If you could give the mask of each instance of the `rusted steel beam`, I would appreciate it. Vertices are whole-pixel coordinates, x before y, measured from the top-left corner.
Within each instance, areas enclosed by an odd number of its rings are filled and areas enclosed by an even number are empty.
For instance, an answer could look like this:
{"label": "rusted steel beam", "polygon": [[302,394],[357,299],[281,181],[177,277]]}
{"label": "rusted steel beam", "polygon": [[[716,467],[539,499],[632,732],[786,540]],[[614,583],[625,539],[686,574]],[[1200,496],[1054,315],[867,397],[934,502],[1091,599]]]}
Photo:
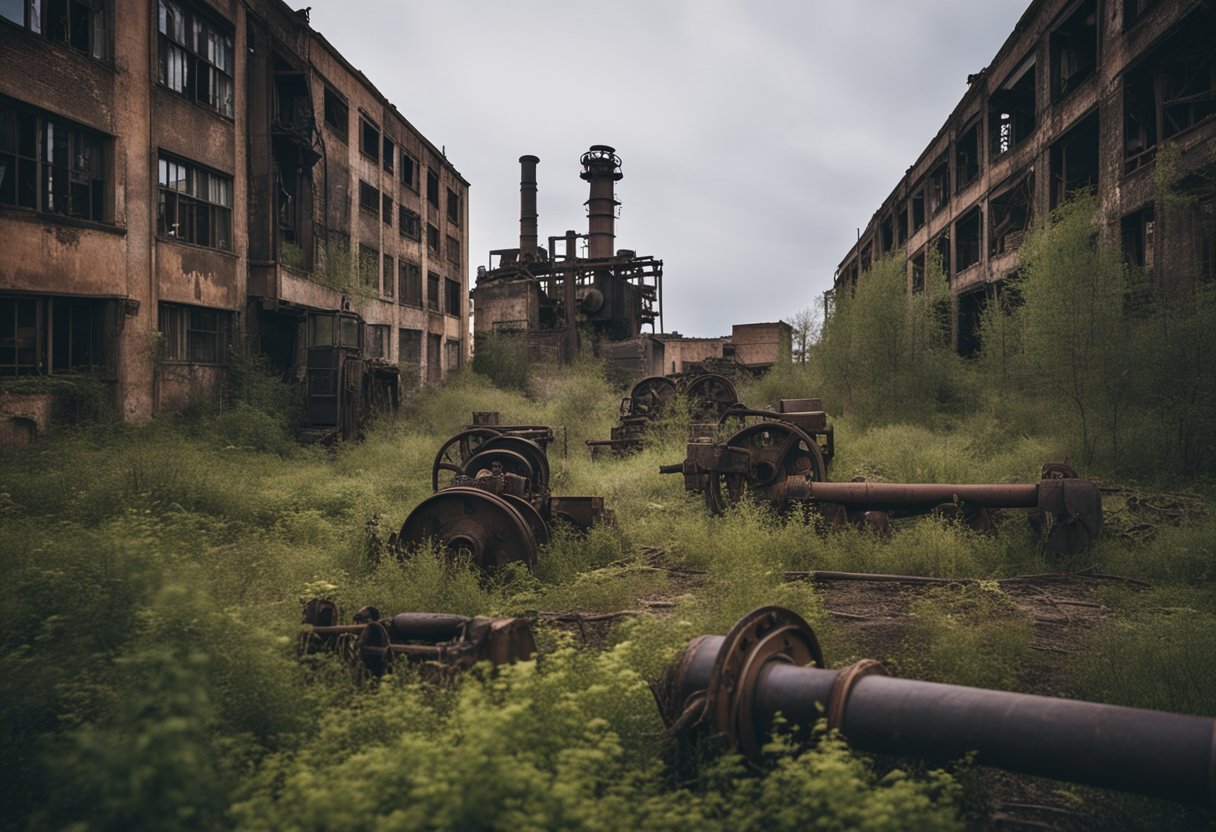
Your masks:
{"label": "rusted steel beam", "polygon": [[889,677],[881,664],[867,659],[840,670],[827,669],[817,640],[809,625],[795,613],[776,607],[763,607],[743,617],[727,636],[703,636],[694,640],[669,668],[655,692],[665,720],[680,737],[705,724],[745,755],[757,760],[778,712],[792,726],[810,727],[823,717],[858,750],[945,762],[975,753],[975,763],[1013,771],[1207,806],[1216,798],[1216,721],[1211,718]]}

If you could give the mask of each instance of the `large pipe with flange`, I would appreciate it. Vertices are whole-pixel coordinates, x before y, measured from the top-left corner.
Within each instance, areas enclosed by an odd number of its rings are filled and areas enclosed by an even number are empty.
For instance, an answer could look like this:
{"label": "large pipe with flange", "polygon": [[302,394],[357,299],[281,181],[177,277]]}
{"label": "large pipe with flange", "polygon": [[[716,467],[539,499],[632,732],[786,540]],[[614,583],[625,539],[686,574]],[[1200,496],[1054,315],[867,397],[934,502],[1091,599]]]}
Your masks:
{"label": "large pipe with flange", "polygon": [[794,613],[777,607],[763,607],[742,618],[726,637],[704,636],[694,640],[668,670],[656,692],[668,726],[708,724],[746,755],[756,759],[778,713],[792,726],[811,726],[824,716],[857,750],[947,762],[974,752],[974,763],[1029,774],[1207,806],[1216,798],[1216,719],[1065,699],[894,678],[878,663],[867,659],[840,670],[827,669],[811,626]]}

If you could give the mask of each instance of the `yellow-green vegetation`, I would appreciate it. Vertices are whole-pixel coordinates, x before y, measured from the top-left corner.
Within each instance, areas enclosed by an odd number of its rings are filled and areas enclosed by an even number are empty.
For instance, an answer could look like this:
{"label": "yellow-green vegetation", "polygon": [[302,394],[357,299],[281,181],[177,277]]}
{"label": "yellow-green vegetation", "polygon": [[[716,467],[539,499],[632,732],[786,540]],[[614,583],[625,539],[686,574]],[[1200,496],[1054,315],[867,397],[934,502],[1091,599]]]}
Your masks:
{"label": "yellow-green vegetation", "polygon": [[[5,828],[71,829],[954,829],[985,804],[975,779],[888,761],[877,767],[830,736],[805,749],[778,735],[763,768],[729,755],[705,754],[692,770],[665,768],[662,725],[646,684],[695,635],[725,632],[740,615],[761,604],[787,605],[815,625],[833,666],[867,653],[868,643],[849,633],[817,584],[785,580],[786,571],[833,569],[982,579],[980,583],[922,591],[909,601],[905,642],[875,654],[905,676],[1020,690],[1035,673],[1038,689],[1116,703],[1216,716],[1216,676],[1208,671],[1216,642],[1216,527],[1209,483],[1193,474],[1210,470],[1210,371],[1180,377],[1192,384],[1186,413],[1174,413],[1157,444],[1139,433],[1174,393],[1145,393],[1143,409],[1119,416],[1119,451],[1104,433],[1114,424],[1098,367],[1083,416],[1058,385],[1042,383],[1026,341],[1035,328],[1012,316],[1004,377],[949,355],[932,331],[931,302],[905,310],[893,265],[865,275],[896,287],[843,302],[807,361],[742,387],[742,400],[759,407],[781,396],[821,395],[833,413],[838,448],[833,479],[863,475],[895,481],[1031,481],[1047,459],[1070,457],[1126,491],[1108,493],[1108,511],[1138,533],[1107,536],[1086,554],[1053,560],[1040,552],[1021,512],[1009,512],[992,538],[931,518],[900,524],[888,539],[855,530],[826,534],[808,512],[780,516],[746,504],[717,519],[657,466],[682,460],[688,417],[680,410],[652,430],[650,446],[635,457],[590,462],[583,440],[608,436],[620,398],[594,362],[519,370],[519,354],[502,355],[491,378],[464,372],[441,388],[412,393],[396,418],[373,425],[364,441],[328,450],[293,443],[290,395],[251,364],[237,366],[224,401],[145,427],[93,426],[0,455],[0,618],[0,710],[6,735],[0,783]],[[514,570],[488,581],[430,551],[401,563],[383,556],[385,539],[430,491],[430,465],[440,444],[467,424],[473,410],[499,410],[505,421],[565,427],[550,453],[555,494],[604,496],[618,522],[581,538],[560,533],[531,573]],[[408,670],[361,689],[336,659],[303,666],[294,657],[301,600],[321,595],[355,607],[494,615],[658,609],[622,620],[592,648],[553,628],[541,629],[542,659],[439,687]],[[1033,650],[1033,625],[996,578],[1085,568],[1127,576],[1152,586],[1112,581],[1098,598],[1109,613],[1094,627],[1082,627],[1050,676]],[[1175,828],[1181,816],[1147,801],[1120,804],[1133,828]],[[1031,252],[1057,250],[1053,242],[1030,239],[1027,281],[1038,279]],[[1085,223],[1063,222],[1037,234],[1087,234]],[[1191,328],[1211,309],[1201,304],[1181,314]],[[885,327],[861,327],[867,309],[878,309]],[[1028,286],[1023,314],[1033,317],[1037,294]],[[1118,365],[1126,384],[1142,369]],[[1187,511],[1157,511],[1176,498]]]}

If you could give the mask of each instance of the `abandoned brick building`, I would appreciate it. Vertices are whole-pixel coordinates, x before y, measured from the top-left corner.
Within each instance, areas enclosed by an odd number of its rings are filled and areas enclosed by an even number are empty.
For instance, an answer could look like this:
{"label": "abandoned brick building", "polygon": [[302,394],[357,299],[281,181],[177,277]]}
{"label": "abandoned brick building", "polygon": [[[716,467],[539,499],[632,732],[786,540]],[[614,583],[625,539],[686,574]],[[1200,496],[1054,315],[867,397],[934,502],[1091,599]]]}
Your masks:
{"label": "abandoned brick building", "polygon": [[[461,363],[468,350],[468,184],[434,144],[425,139],[368,80],[310,26],[307,11],[294,12],[279,0],[0,0],[0,376],[87,374],[103,380],[124,419],[136,422],[184,405],[220,382],[233,348],[263,353],[286,379],[308,380],[309,396],[355,384],[320,347],[343,347],[345,357],[406,382],[437,380]],[[0,409],[42,431],[48,407],[35,396],[6,394],[0,386]]]}
{"label": "abandoned brick building", "polygon": [[[923,289],[928,254],[939,254],[953,297],[953,338],[958,352],[968,356],[978,349],[977,326],[985,305],[1018,271],[1018,246],[1035,216],[1042,216],[1080,188],[1094,189],[1105,235],[1122,244],[1126,257],[1158,280],[1178,285],[1213,279],[1216,258],[1216,3],[1205,0],[1034,0],[989,66],[968,78],[969,89],[944,125],[875,214],[837,270],[831,294],[853,285],[876,259],[895,253],[906,257],[910,291]],[[1158,187],[1154,175],[1157,153],[1171,145],[1177,189],[1187,194],[1186,210],[1155,210]]]}

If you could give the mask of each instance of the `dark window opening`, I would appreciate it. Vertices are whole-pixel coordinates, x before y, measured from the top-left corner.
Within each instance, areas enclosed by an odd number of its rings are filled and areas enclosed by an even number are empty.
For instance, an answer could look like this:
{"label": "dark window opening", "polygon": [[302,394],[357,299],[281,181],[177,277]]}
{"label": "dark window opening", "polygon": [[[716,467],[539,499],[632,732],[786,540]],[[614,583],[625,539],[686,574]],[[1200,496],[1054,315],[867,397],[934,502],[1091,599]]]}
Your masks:
{"label": "dark window opening", "polygon": [[439,173],[434,169],[429,168],[427,174],[427,198],[429,203],[437,209],[440,205]]}
{"label": "dark window opening", "polygon": [[900,202],[896,209],[896,227],[897,235],[896,239],[897,245],[902,246],[907,242],[909,229],[908,214],[908,207],[906,202]]}
{"label": "dark window opening", "polygon": [[1052,146],[1050,154],[1051,176],[1051,188],[1050,203],[1052,208],[1065,201],[1073,194],[1087,188],[1096,189],[1099,175],[1099,123],[1097,111],[1083,120]]}
{"label": "dark window opening", "polygon": [[427,305],[430,310],[436,311],[440,311],[440,292],[441,280],[440,275],[434,272],[428,272],[427,281]]}
{"label": "dark window opening", "polygon": [[988,115],[991,156],[996,157],[1010,151],[1027,138],[1035,130],[1037,114],[1035,93],[1036,73],[1034,59],[1025,63],[1003,84],[989,95]]}
{"label": "dark window opening", "polygon": [[218,24],[190,5],[179,0],[158,0],[158,83],[231,119],[234,111],[234,38],[229,24]]}
{"label": "dark window opening", "polygon": [[360,149],[363,154],[375,161],[379,161],[381,148],[381,139],[380,132],[377,126],[365,118],[360,118],[361,130],[361,140]]}
{"label": "dark window opening", "polygon": [[395,143],[386,135],[383,139],[382,152],[382,162],[384,170],[390,174],[394,172],[395,155],[396,151]]}
{"label": "dark window opening", "polygon": [[401,155],[401,182],[407,187],[416,192],[418,188],[417,173],[417,163],[415,159],[402,150]]}
{"label": "dark window opening", "polygon": [[377,188],[370,184],[361,180],[359,185],[360,201],[360,209],[374,215],[378,214],[381,206],[380,194]]}
{"label": "dark window opening", "polygon": [[1097,66],[1098,46],[1097,7],[1096,0],[1086,0],[1058,27],[1051,33],[1050,40],[1053,100],[1060,100],[1093,74]]}
{"label": "dark window opening", "polygon": [[324,119],[326,124],[342,142],[346,142],[348,138],[349,120],[349,110],[347,105],[337,93],[326,87],[324,93]]}
{"label": "dark window opening", "polygon": [[62,121],[31,112],[0,105],[0,203],[95,221],[105,221],[106,185],[102,136]]}
{"label": "dark window opening", "polygon": [[399,232],[401,236],[415,240],[421,240],[421,226],[420,217],[417,213],[408,209],[403,205],[399,205]]}
{"label": "dark window opening", "polygon": [[1155,80],[1150,66],[1124,73],[1123,101],[1124,105],[1124,172],[1129,173],[1155,158],[1158,131]]}
{"label": "dark window opening", "polygon": [[382,207],[381,216],[385,225],[392,227],[394,215],[394,202],[391,196],[386,193],[382,195]]}
{"label": "dark window opening", "polygon": [[872,245],[869,241],[862,249],[860,256],[860,268],[862,273],[869,271],[873,262]]}
{"label": "dark window opening", "polygon": [[1139,210],[1123,217],[1121,221],[1121,238],[1122,250],[1125,261],[1143,270],[1146,274],[1152,272],[1154,257],[1155,212],[1153,204],[1149,204]]}
{"label": "dark window opening", "polygon": [[398,279],[399,283],[398,290],[399,304],[422,309],[423,303],[421,276],[421,269],[417,264],[401,260],[399,264]]}
{"label": "dark window opening", "polygon": [[162,339],[164,360],[200,364],[221,364],[226,362],[228,349],[232,343],[234,314],[226,310],[161,303],[159,311],[159,327]]}
{"label": "dark window opening", "polygon": [[359,244],[358,251],[358,270],[362,284],[366,287],[372,289],[378,293],[380,289],[380,253],[376,248],[363,244]]}
{"label": "dark window opening", "polygon": [[459,226],[461,221],[461,197],[454,191],[448,188],[447,193],[447,215],[449,222]]}
{"label": "dark window opening", "polygon": [[116,335],[116,319],[113,301],[55,297],[30,297],[0,296],[0,376],[52,374],[82,372],[112,375]]}
{"label": "dark window opening", "polygon": [[925,225],[926,218],[924,192],[923,188],[913,193],[911,199],[912,221],[912,228],[915,232]]}
{"label": "dark window opening", "polygon": [[911,284],[913,293],[918,293],[923,291],[925,287],[926,256],[923,248],[911,259]]}
{"label": "dark window opening", "polygon": [[446,250],[447,261],[455,267],[459,267],[461,263],[461,244],[459,239],[450,236],[446,238]]}
{"label": "dark window opening", "polygon": [[110,57],[109,38],[110,25],[107,16],[106,0],[3,0],[0,4],[0,18],[6,19],[50,40],[65,44],[73,49],[95,58],[106,59]]}
{"label": "dark window opening", "polygon": [[927,183],[930,216],[936,214],[948,204],[950,196],[949,171],[948,159],[943,156],[930,171]]}
{"label": "dark window opening", "polygon": [[980,158],[980,122],[977,121],[961,133],[956,142],[955,149],[955,161],[957,184],[957,190],[961,191],[979,177],[981,163]]}
{"label": "dark window opening", "polygon": [[436,383],[440,381],[442,377],[441,356],[440,354],[443,340],[441,335],[435,334],[428,334],[427,339],[427,381],[431,383]]}
{"label": "dark window opening", "polygon": [[960,272],[979,263],[981,258],[982,232],[982,211],[978,205],[955,222],[955,239],[957,270]]}
{"label": "dark window opening", "polygon": [[951,264],[951,249],[950,236],[948,232],[944,232],[936,237],[932,245],[940,260],[943,273],[948,281],[952,273]]}
{"label": "dark window opening", "polygon": [[369,324],[366,328],[366,335],[365,354],[368,359],[379,360],[388,360],[390,351],[391,328],[389,325]]}
{"label": "dark window opening", "polygon": [[422,331],[413,329],[401,328],[398,332],[398,363],[403,377],[410,385],[415,385],[420,381],[419,377],[422,365]]}
{"label": "dark window opening", "polygon": [[1030,226],[1033,215],[1034,197],[1034,178],[1032,174],[1023,177],[1021,181],[989,199],[990,239],[990,253],[995,256],[1018,249]]}
{"label": "dark window opening", "polygon": [[892,215],[888,214],[880,224],[879,236],[880,248],[880,253],[889,253],[894,247],[894,223]]}
{"label": "dark window opening", "polygon": [[459,281],[445,278],[445,312],[449,315],[459,317],[461,313],[461,285]]}
{"label": "dark window opening", "polygon": [[438,254],[440,250],[440,239],[439,230],[435,225],[428,224],[427,229],[427,239],[428,251]]}
{"label": "dark window opening", "polygon": [[1143,16],[1148,9],[1157,1],[1155,0],[1123,0],[1123,11],[1122,26],[1124,31],[1126,31]]}
{"label": "dark window opening", "polygon": [[162,154],[159,159],[158,233],[162,236],[222,250],[231,250],[231,224],[233,181],[230,177],[207,170],[199,166]]}
{"label": "dark window opening", "polygon": [[382,294],[389,299],[393,298],[395,293],[396,277],[396,272],[394,262],[394,258],[386,253],[383,257],[383,266],[382,273],[383,277],[382,286]]}

